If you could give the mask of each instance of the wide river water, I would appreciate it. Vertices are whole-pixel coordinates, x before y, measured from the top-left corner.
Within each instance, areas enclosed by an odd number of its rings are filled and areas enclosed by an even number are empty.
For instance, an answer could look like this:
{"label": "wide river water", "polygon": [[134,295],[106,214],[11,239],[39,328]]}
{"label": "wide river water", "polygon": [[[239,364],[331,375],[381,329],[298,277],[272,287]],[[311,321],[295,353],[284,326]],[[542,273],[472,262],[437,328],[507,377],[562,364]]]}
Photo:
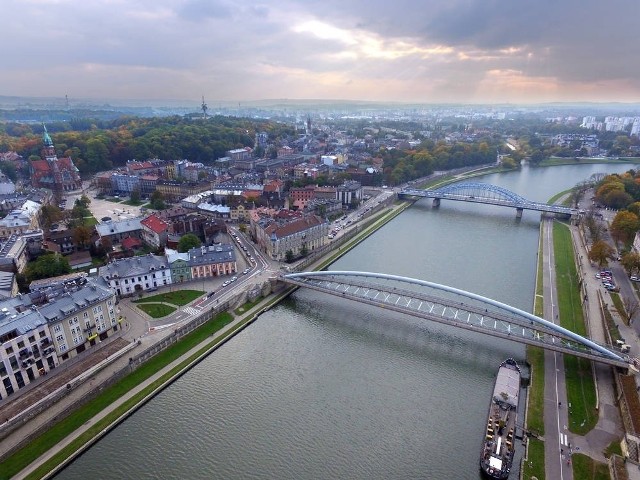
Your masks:
{"label": "wide river water", "polygon": [[[478,458],[485,427],[486,414],[498,364],[510,355],[523,364],[525,346],[440,325],[310,291],[299,290],[286,301],[270,311],[150,401],[60,473],[58,479],[166,479],[479,479]],[[422,199],[330,267],[334,270],[357,270],[390,273],[432,281],[471,291],[531,312],[533,302],[540,214],[528,211],[517,221],[513,209],[445,201],[435,210],[430,201]],[[532,200],[544,201],[595,173],[627,171],[632,165],[570,165],[489,175],[472,180],[502,186]],[[519,465],[511,475],[516,479]]]}

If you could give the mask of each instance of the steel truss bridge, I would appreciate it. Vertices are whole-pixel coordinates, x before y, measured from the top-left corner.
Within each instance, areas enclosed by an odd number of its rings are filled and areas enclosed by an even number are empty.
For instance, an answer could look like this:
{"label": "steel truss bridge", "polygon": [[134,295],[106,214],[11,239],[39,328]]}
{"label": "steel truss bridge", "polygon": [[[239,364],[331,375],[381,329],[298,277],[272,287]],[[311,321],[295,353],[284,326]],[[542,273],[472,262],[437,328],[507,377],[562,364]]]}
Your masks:
{"label": "steel truss bridge", "polygon": [[520,216],[523,210],[530,210],[567,215],[577,215],[579,210],[563,206],[541,203],[528,200],[506,189],[491,184],[475,183],[456,183],[434,190],[404,189],[399,192],[398,196],[402,198],[421,197],[434,199],[434,206],[438,206],[441,199],[488,204],[515,208]]}
{"label": "steel truss bridge", "polygon": [[622,353],[613,347],[599,344],[537,316],[497,301],[459,289],[426,281],[388,274],[352,271],[322,271],[294,273],[282,275],[279,279],[288,284],[307,288],[359,302],[398,312],[443,324],[564,353],[623,368],[633,368],[638,365],[638,360]]}

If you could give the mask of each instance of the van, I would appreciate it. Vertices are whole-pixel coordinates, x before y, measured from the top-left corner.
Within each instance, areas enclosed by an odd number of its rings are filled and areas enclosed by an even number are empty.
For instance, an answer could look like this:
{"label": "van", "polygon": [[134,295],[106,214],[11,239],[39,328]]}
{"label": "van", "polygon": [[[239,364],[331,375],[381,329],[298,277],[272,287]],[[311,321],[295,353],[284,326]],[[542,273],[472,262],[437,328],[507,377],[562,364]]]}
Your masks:
{"label": "van", "polygon": [[625,345],[625,340],[623,339],[618,339],[620,340],[616,340],[616,346],[619,347],[623,347],[621,346]]}
{"label": "van", "polygon": [[628,353],[630,350],[630,345],[626,344],[625,344],[621,346],[620,349],[622,353]]}

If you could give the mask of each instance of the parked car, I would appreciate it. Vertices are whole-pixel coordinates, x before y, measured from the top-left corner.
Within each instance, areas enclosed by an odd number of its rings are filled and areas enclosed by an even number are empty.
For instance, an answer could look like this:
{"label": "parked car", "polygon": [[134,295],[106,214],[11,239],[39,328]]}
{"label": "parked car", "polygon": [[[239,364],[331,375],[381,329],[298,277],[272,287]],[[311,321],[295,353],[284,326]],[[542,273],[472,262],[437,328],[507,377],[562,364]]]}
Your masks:
{"label": "parked car", "polygon": [[631,275],[630,280],[636,282],[640,281],[640,277],[636,276],[632,276]]}

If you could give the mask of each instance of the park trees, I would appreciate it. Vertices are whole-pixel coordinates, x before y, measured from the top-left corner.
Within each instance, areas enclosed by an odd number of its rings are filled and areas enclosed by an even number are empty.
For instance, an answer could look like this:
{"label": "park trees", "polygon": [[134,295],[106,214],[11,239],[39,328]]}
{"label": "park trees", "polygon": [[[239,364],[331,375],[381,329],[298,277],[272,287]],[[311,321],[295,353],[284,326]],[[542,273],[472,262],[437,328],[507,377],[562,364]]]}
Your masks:
{"label": "park trees", "polygon": [[180,239],[178,243],[178,251],[182,253],[187,252],[193,248],[201,247],[201,242],[199,238],[195,234],[189,233],[190,234],[183,235]]}
{"label": "park trees", "polygon": [[629,211],[624,210],[617,213],[612,222],[610,227],[613,238],[617,241],[627,244],[631,243],[640,225],[639,219],[637,215]]}
{"label": "park trees", "polygon": [[614,255],[615,251],[610,245],[600,239],[599,241],[593,243],[588,255],[590,260],[595,262],[601,267],[608,265],[608,259]]}
{"label": "park trees", "polygon": [[59,253],[52,253],[43,255],[33,262],[28,263],[25,270],[25,276],[28,282],[39,279],[53,277],[66,274],[71,272],[71,268],[67,259]]}

